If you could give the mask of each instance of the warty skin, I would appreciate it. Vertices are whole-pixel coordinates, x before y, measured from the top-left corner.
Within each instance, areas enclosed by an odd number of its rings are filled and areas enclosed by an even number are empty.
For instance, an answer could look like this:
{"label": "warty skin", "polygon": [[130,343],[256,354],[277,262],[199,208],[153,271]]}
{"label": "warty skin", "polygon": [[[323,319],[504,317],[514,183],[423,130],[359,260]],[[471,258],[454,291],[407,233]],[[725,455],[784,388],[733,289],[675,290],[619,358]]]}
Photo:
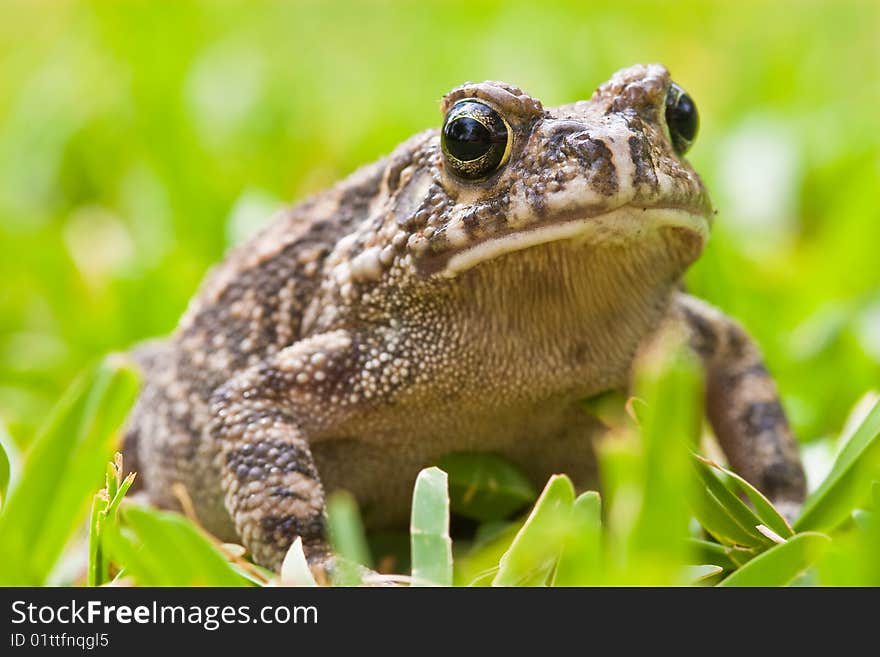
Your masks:
{"label": "warty skin", "polygon": [[277,569],[294,537],[301,536],[311,561],[319,565],[327,555],[324,531],[325,494],[341,487],[355,494],[369,527],[401,526],[407,521],[412,485],[419,470],[450,451],[495,452],[518,464],[540,487],[553,472],[567,472],[581,489],[598,486],[593,443],[606,429],[578,404],[583,398],[629,385],[634,357],[665,326],[678,326],[707,370],[707,415],[732,466],[783,507],[794,509],[804,496],[804,472],[775,387],[753,342],[738,324],[710,306],[680,291],[681,276],[704,248],[713,211],[701,179],[673,146],[665,108],[672,81],[662,65],[638,65],[618,72],[588,100],[550,109],[514,86],[493,82],[462,85],[443,98],[444,117],[462,101],[475,100],[501,116],[508,134],[502,165],[477,180],[458,175],[436,128],[413,136],[387,157],[361,169],[331,189],[283,211],[267,229],[234,250],[208,276],[170,339],[144,344],[134,353],[145,374],[144,389],[130,420],[125,443],[126,460],[141,474],[145,491],[157,505],[178,508],[173,484],[183,484],[201,522],[220,538],[244,543],[258,563]]}

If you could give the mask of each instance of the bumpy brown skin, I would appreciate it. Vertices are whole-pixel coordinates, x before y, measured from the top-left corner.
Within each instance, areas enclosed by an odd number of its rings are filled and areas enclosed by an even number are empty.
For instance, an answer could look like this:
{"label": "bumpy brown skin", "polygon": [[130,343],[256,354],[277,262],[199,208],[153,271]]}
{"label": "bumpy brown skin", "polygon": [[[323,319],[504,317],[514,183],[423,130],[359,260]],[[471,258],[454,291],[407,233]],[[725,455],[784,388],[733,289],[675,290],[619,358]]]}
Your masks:
{"label": "bumpy brown skin", "polygon": [[284,212],[267,230],[234,251],[209,276],[169,341],[148,344],[136,352],[146,374],[145,387],[130,422],[125,448],[156,504],[174,507],[173,483],[184,484],[204,525],[223,538],[243,541],[260,564],[277,569],[293,538],[301,536],[312,559],[324,556],[324,491],[346,488],[357,496],[370,527],[404,524],[416,472],[445,453],[463,450],[501,453],[518,464],[540,485],[553,472],[568,472],[581,487],[597,485],[592,442],[604,429],[577,404],[582,398],[628,385],[634,355],[664,323],[675,322],[686,329],[707,370],[708,416],[733,467],[778,501],[795,505],[803,499],[805,478],[773,383],[744,330],[709,306],[677,292],[683,271],[702,251],[712,210],[699,176],[672,149],[663,111],[670,76],[660,65],[622,69],[588,100],[548,110],[520,90],[502,83],[467,84],[451,92],[443,101],[443,112],[459,99],[478,98],[504,115],[514,135],[509,159],[494,175],[477,182],[461,180],[445,165],[436,129],[414,136],[384,159],[362,169],[332,189]]}

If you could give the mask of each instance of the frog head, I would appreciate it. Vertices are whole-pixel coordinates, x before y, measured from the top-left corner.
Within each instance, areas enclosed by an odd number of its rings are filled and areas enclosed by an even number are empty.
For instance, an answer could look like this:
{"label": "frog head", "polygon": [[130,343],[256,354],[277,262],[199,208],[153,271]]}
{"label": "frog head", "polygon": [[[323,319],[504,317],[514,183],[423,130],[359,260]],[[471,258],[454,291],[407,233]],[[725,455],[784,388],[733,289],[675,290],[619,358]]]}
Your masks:
{"label": "frog head", "polygon": [[[483,312],[503,324],[521,316],[559,318],[556,333],[584,318],[629,314],[647,319],[647,307],[659,307],[706,244],[713,210],[703,183],[684,156],[696,136],[698,120],[695,103],[660,65],[637,65],[618,72],[588,99],[550,109],[518,88],[502,82],[465,83],[442,98],[442,127],[419,134],[399,146],[384,163],[382,179],[370,203],[370,217],[351,238],[342,241],[328,261],[332,294],[341,298],[333,307],[348,306],[361,297],[359,308],[383,305],[383,312],[402,313],[421,305],[444,304],[460,315]],[[529,326],[527,333],[541,333],[547,327]]]}
{"label": "frog head", "polygon": [[658,231],[665,234],[676,250],[675,259],[683,268],[698,256],[706,240],[712,211],[703,183],[684,156],[696,136],[698,121],[695,104],[660,65],[625,68],[596,90],[591,99],[549,109],[516,87],[496,82],[465,84],[451,91],[442,101],[443,125],[436,139],[438,180],[443,191],[422,212],[420,230],[414,231],[409,244],[414,260],[425,270],[450,277],[511,253],[563,240],[589,244],[630,244]]}

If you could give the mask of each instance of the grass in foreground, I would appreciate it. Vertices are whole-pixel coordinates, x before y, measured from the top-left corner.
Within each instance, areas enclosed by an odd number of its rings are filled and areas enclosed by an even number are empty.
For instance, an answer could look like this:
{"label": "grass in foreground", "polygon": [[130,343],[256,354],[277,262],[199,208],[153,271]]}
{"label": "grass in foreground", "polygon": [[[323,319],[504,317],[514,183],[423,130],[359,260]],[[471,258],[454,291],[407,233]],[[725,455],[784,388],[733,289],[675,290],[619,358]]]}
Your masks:
{"label": "grass in foreground", "polygon": [[[456,454],[421,472],[415,486],[409,537],[365,537],[354,500],[344,492],[332,495],[328,504],[331,539],[340,562],[333,584],[344,585],[393,581],[413,585],[575,586],[584,585],[707,585],[736,586],[821,585],[880,585],[880,402],[873,407],[843,441],[830,473],[806,501],[800,516],[790,525],[763,495],[737,475],[698,454],[702,389],[698,367],[676,346],[653,355],[641,368],[633,398],[625,402],[626,413],[606,399],[587,406],[613,429],[598,448],[603,494],[591,490],[578,496],[568,476],[553,475],[539,496],[515,466],[492,455]],[[182,515],[138,506],[124,498],[134,475],[125,476],[119,459],[111,461],[114,439],[137,392],[137,376],[119,359],[109,358],[78,379],[55,408],[10,485],[8,458],[0,448],[0,585],[44,585],[88,517],[88,562],[83,573],[64,583],[90,584],[247,586],[275,584],[315,585],[298,541],[293,545],[279,577],[249,562],[240,546],[223,544]],[[477,529],[471,539],[450,540],[450,513],[470,519]],[[372,567],[370,545],[397,574],[406,569],[410,575],[376,575],[360,566]],[[94,493],[104,463],[105,488]],[[398,553],[396,561],[389,561],[386,553]]]}

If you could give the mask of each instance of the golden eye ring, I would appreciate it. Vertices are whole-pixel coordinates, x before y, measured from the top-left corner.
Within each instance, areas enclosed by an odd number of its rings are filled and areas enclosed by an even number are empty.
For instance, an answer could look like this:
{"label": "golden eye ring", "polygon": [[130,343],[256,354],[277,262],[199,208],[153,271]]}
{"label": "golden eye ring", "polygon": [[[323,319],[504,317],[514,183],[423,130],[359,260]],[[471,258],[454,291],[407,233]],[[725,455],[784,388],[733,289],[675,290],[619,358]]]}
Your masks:
{"label": "golden eye ring", "polygon": [[490,106],[474,98],[467,98],[456,103],[447,113],[441,132],[441,146],[444,158],[449,169],[454,175],[467,180],[478,180],[490,176],[504,165],[509,157],[512,143],[512,133],[509,125],[502,115]]}

